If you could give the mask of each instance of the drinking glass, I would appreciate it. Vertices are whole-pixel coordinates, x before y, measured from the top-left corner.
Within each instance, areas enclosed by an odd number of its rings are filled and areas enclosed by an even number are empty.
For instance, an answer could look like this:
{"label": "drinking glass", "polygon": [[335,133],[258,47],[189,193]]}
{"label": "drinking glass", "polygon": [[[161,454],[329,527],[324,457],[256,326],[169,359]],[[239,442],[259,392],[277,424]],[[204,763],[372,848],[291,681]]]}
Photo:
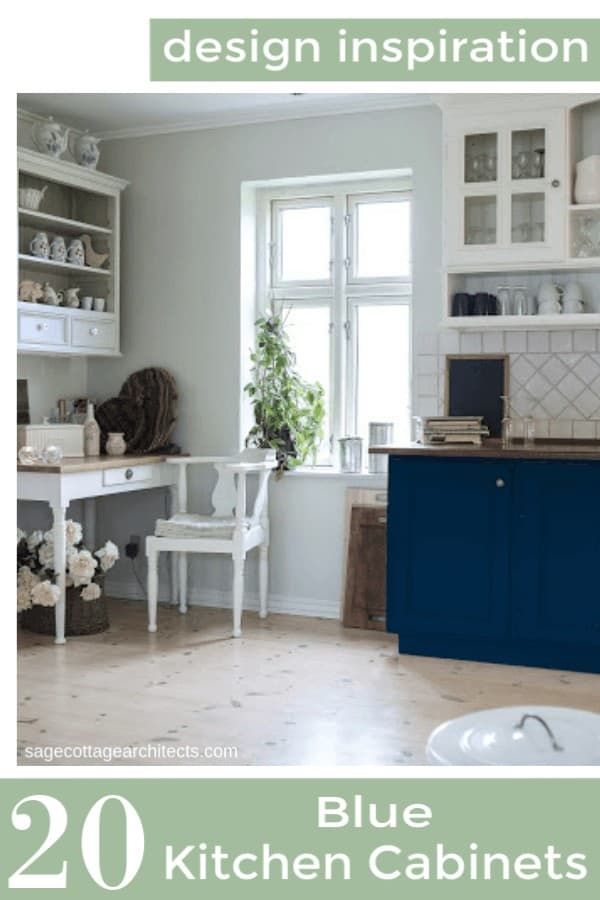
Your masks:
{"label": "drinking glass", "polygon": [[530,449],[534,447],[535,441],[535,421],[532,415],[527,415],[523,421],[523,437],[524,447]]}

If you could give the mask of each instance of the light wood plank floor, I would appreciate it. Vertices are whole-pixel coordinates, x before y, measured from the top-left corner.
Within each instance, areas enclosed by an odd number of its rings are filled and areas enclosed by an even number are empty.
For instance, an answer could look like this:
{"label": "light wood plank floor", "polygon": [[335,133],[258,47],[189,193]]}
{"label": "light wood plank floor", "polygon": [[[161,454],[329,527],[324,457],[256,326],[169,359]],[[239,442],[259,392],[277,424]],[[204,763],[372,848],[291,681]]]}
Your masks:
{"label": "light wood plank floor", "polygon": [[148,635],[143,603],[110,601],[111,629],[102,635],[69,639],[65,647],[55,647],[50,638],[23,632],[19,633],[19,764],[36,763],[28,756],[35,747],[90,746],[173,748],[172,753],[203,752],[206,747],[236,747],[238,756],[225,759],[164,759],[161,764],[324,765],[411,765],[424,763],[424,747],[430,731],[444,720],[481,708],[528,703],[573,706],[600,713],[600,676],[397,655],[395,637],[383,633],[344,629],[336,621],[278,615],[261,622],[254,613],[244,614],[244,638],[231,640],[229,612],[195,607],[184,617],[173,608],[159,609],[159,633]]}

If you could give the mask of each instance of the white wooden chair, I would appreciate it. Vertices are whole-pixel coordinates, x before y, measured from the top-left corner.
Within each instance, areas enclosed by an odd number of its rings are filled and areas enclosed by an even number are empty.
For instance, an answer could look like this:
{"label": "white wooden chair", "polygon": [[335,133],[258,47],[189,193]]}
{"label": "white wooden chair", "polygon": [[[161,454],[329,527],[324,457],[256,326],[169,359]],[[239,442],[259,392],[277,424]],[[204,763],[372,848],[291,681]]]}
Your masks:
{"label": "white wooden chair", "polygon": [[[146,553],[148,560],[148,631],[157,632],[158,568],[158,554],[162,551],[170,551],[178,556],[178,577],[173,580],[173,591],[179,590],[179,613],[187,612],[187,553],[224,554],[231,555],[233,560],[233,637],[240,637],[243,603],[245,557],[252,548],[260,547],[259,573],[260,617],[265,618],[267,614],[269,525],[268,514],[268,481],[276,463],[274,451],[246,450],[236,457],[171,457],[166,462],[179,466],[177,512],[168,519],[156,521],[155,535],[146,538]],[[195,515],[187,512],[187,470],[189,465],[210,464],[217,470],[218,478],[212,497],[213,514],[209,515]],[[246,505],[246,477],[252,474],[258,474],[258,486],[252,514],[248,515]]]}

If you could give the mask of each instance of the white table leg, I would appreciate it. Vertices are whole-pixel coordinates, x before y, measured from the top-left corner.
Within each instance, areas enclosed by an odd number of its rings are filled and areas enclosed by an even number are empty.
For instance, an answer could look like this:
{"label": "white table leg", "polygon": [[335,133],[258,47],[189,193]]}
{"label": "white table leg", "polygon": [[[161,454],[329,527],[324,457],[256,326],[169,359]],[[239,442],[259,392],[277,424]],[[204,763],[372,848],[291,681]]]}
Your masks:
{"label": "white table leg", "polygon": [[[179,554],[175,552],[168,553],[170,571],[171,591],[170,601],[172,605],[177,605],[179,593],[179,562],[178,558]],[[169,487],[169,515],[172,516],[178,511],[178,485],[173,485]]]}
{"label": "white table leg", "polygon": [[54,569],[56,576],[56,581],[60,594],[55,610],[55,644],[65,644],[65,613],[66,593],[65,578],[66,556],[65,527],[66,507],[58,506],[53,506],[54,562]]}
{"label": "white table leg", "polygon": [[85,546],[93,552],[96,548],[96,505],[95,498],[87,498],[83,500],[84,542]]}

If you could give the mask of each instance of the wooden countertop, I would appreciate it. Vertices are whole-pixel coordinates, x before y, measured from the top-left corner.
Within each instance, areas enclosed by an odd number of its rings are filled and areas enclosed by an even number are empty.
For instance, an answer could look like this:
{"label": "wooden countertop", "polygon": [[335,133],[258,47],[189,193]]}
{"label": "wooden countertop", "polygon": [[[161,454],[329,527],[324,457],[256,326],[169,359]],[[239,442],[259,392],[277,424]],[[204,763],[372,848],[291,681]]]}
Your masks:
{"label": "wooden countertop", "polygon": [[26,472],[62,474],[101,470],[124,467],[133,467],[146,464],[161,463],[167,459],[166,455],[150,454],[146,455],[101,456],[89,457],[63,457],[59,464],[51,465],[37,462],[31,465],[18,463],[17,472]]}
{"label": "wooden countertop", "polygon": [[368,452],[373,454],[404,455],[412,456],[419,455],[442,457],[511,458],[554,459],[574,460],[579,459],[600,460],[600,441],[543,440],[536,441],[534,447],[528,448],[519,445],[509,448],[503,448],[500,440],[490,439],[484,441],[481,447],[469,445],[427,445],[411,442],[398,446],[370,447]]}

